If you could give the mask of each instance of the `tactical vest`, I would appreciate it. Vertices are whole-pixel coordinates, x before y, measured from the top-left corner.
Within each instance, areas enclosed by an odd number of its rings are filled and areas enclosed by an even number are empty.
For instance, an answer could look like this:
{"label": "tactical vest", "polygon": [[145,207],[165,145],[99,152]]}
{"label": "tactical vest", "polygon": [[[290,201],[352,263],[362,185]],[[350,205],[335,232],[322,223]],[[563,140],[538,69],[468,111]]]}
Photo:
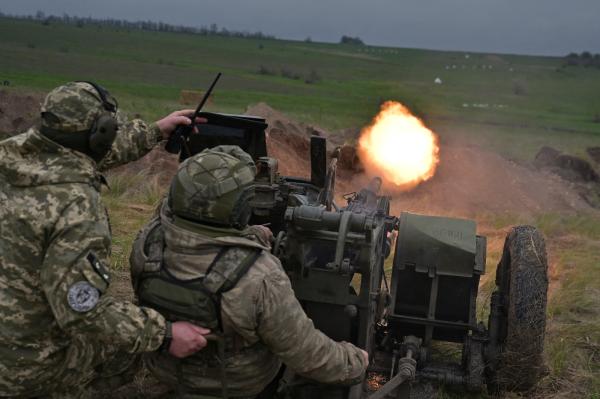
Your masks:
{"label": "tactical vest", "polygon": [[[170,270],[163,260],[163,255],[165,246],[164,233],[160,223],[156,221],[150,225],[145,244],[147,258],[143,270],[140,275],[134,277],[135,290],[140,305],[154,309],[163,315],[170,322],[187,321],[209,329],[217,334],[211,334],[208,347],[201,351],[214,351],[221,369],[221,375],[224,399],[228,397],[224,362],[225,354],[225,344],[221,320],[221,298],[222,294],[232,289],[247,272],[261,254],[262,250],[255,248],[223,247],[214,258],[203,277],[185,280],[178,279]],[[240,261],[232,264],[230,256],[226,256],[227,252],[235,249],[244,255],[239,257]],[[182,360],[192,361],[196,354]]]}

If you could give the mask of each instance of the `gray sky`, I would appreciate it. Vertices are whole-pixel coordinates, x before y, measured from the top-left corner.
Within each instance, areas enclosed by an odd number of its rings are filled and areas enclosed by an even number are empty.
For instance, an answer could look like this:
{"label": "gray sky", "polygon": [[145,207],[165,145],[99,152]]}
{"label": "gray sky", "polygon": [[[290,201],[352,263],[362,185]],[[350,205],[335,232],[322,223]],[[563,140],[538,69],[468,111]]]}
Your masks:
{"label": "gray sky", "polygon": [[600,54],[600,0],[351,0],[104,0],[100,1],[78,0],[0,0],[0,11],[13,14],[30,14],[40,10],[50,14],[67,13],[73,15],[99,17],[112,17],[131,20],[152,20],[194,26],[208,25],[214,23],[232,30],[261,31],[280,37],[301,40],[309,36],[314,40],[337,42],[342,35],[360,36],[367,44],[421,48],[546,55],[564,55],[572,51],[579,52],[586,50]]}

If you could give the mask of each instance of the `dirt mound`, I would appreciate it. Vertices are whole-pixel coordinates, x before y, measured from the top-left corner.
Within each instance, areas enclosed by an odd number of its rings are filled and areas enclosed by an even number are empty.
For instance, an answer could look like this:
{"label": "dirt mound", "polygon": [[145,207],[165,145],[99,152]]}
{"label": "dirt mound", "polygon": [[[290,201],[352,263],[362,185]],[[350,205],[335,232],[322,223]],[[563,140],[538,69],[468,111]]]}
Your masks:
{"label": "dirt mound", "polygon": [[39,93],[31,93],[27,94],[3,88],[0,92],[0,140],[17,133],[23,132],[33,125],[39,122],[39,118],[40,107],[44,96]]}
{"label": "dirt mound", "polygon": [[599,164],[600,164],[600,147],[590,147],[586,149],[588,154],[592,159],[593,161]]}
{"label": "dirt mound", "polygon": [[546,169],[556,174],[569,181],[580,182],[600,182],[600,177],[588,161],[568,154],[564,154],[557,150],[550,147],[543,146],[537,154],[534,161],[534,165],[541,169]]}
{"label": "dirt mound", "polygon": [[178,166],[178,155],[171,154],[164,150],[164,144],[156,147],[146,155],[140,159],[136,161],[111,169],[109,175],[115,173],[143,173],[152,176],[156,176],[163,187],[168,187],[172,178],[176,173]]}
{"label": "dirt mound", "polygon": [[[574,189],[590,206],[600,209],[600,176],[593,167],[587,160],[574,156],[562,153],[550,147],[545,146],[541,148],[535,158],[534,163],[539,169],[544,170],[559,176],[566,181],[571,183]],[[588,153],[592,158],[596,155],[600,156],[600,147],[588,148]]]}
{"label": "dirt mound", "polygon": [[339,154],[338,167],[344,170],[359,173],[364,171],[364,167],[359,157],[355,146],[346,144],[342,146],[341,145]]}
{"label": "dirt mound", "polygon": [[[266,131],[267,141],[267,150],[270,156],[279,160],[279,171],[284,175],[307,177],[310,175],[310,137],[313,135],[329,138],[329,134],[324,129],[293,120],[282,113],[273,109],[265,103],[258,103],[247,108],[246,114],[265,118],[269,126]],[[331,150],[333,143],[328,143]]]}

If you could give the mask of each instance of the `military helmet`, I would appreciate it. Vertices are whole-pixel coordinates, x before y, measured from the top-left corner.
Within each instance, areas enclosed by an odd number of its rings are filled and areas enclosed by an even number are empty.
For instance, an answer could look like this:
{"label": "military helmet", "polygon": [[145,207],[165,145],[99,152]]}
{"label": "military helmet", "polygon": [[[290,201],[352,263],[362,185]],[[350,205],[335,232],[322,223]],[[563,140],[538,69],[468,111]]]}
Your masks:
{"label": "military helmet", "polygon": [[46,97],[41,107],[41,125],[40,132],[52,140],[64,146],[84,153],[99,161],[108,153],[116,136],[118,125],[115,117],[117,110],[117,102],[104,88],[92,82],[71,82],[53,89]]}
{"label": "military helmet", "polygon": [[248,223],[251,213],[249,202],[254,196],[253,184],[256,171],[255,165],[251,157],[237,146],[223,146],[207,149],[185,160],[179,167],[178,171],[171,184],[168,203],[171,210],[174,215],[189,221],[221,227],[233,227],[239,229],[244,228]]}

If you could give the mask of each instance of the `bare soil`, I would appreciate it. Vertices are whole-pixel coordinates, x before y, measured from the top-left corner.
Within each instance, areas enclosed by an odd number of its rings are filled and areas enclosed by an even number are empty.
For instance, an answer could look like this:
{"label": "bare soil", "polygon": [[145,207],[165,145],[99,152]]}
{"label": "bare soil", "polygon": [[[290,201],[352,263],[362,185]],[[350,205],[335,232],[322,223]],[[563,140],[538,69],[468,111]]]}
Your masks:
{"label": "bare soil", "polygon": [[43,100],[43,95],[39,93],[24,93],[6,89],[0,90],[0,140],[18,132],[22,132],[39,122],[39,117],[40,107]]}
{"label": "bare soil", "polygon": [[439,213],[457,216],[473,217],[480,213],[534,214],[540,212],[559,212],[589,209],[588,205],[573,189],[571,184],[550,173],[538,171],[531,167],[513,162],[483,148],[453,143],[442,147],[440,151],[441,159],[437,172],[433,178],[407,193],[395,193],[392,187],[386,186],[387,191],[393,196],[393,209],[396,213],[401,210],[432,213]]}

